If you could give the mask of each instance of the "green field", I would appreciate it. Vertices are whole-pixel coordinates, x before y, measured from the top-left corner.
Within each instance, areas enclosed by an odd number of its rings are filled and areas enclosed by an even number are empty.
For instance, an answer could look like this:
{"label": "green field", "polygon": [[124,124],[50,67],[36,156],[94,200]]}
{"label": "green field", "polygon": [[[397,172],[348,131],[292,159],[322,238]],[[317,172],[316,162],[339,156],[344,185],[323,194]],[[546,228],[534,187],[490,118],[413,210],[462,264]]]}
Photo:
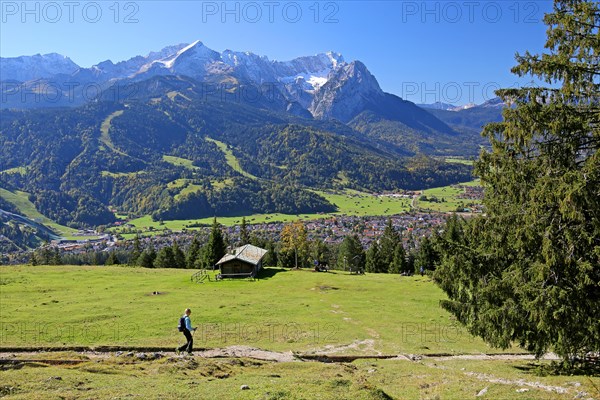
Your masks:
{"label": "green field", "polygon": [[176,166],[182,166],[186,168],[186,169],[193,170],[197,169],[198,168],[193,165],[193,161],[188,159],[173,156],[163,155],[163,161],[164,161]]}
{"label": "green field", "polygon": [[456,211],[459,205],[465,206],[469,203],[479,203],[479,201],[459,198],[457,196],[464,193],[464,190],[458,186],[480,186],[480,180],[475,180],[473,181],[461,184],[429,189],[422,191],[422,195],[426,196],[429,198],[434,197],[438,199],[438,202],[417,200],[415,202],[416,208],[423,210],[428,210],[440,212],[452,212]]}
{"label": "green field", "polygon": [[27,173],[27,167],[16,167],[8,169],[1,171],[0,170],[0,174],[18,174],[22,176],[26,175]]}
{"label": "green field", "polygon": [[[38,361],[4,364],[0,371],[0,396],[19,399],[76,398],[122,398],[309,399],[471,399],[485,389],[484,399],[548,399],[599,398],[600,377],[539,375],[538,367],[549,363],[518,359],[514,356],[481,357],[481,353],[500,353],[464,332],[437,303],[445,296],[428,278],[370,274],[358,276],[342,272],[328,273],[267,269],[261,280],[194,283],[190,281],[191,270],[146,269],[118,267],[41,267],[18,266],[0,268],[0,301],[2,305],[0,353],[2,359]],[[461,355],[456,357],[373,359],[329,363],[292,361],[278,362],[228,356],[204,359],[202,349],[241,349],[240,345],[280,354],[350,354],[360,356],[443,353]],[[192,309],[192,321],[198,328],[195,334],[196,357],[175,356],[170,350],[181,342],[182,336],[175,328],[179,314],[188,306]],[[131,355],[110,353],[77,353],[67,348],[76,345],[94,346],[114,345],[135,350]],[[59,353],[5,353],[2,348],[31,346],[62,349]],[[146,346],[165,348],[164,356],[152,361],[142,360],[134,354]],[[52,360],[80,362],[73,365],[51,365]],[[240,390],[241,385],[249,385],[249,390]]]}
{"label": "green field", "polygon": [[460,157],[448,157],[443,160],[448,163],[453,163],[466,165],[473,166],[474,164],[474,160],[467,159]]}
{"label": "green field", "polygon": [[101,176],[104,177],[120,178],[121,177],[135,177],[135,176],[144,174],[147,172],[142,170],[143,171],[129,172],[118,172],[116,173],[108,171],[101,171]]}
{"label": "green field", "polygon": [[74,238],[73,234],[77,232],[75,229],[60,225],[39,213],[32,202],[28,199],[29,193],[18,191],[13,192],[0,188],[0,196],[17,207],[20,213],[28,218],[45,225],[55,231],[60,235],[67,238]]}
{"label": "green field", "polygon": [[[339,353],[477,353],[491,351],[487,346],[454,324],[452,318],[437,305],[443,294],[426,278],[379,274],[357,276],[338,271],[328,273],[266,269],[265,279],[254,281],[229,281],[200,284],[192,283],[190,277],[194,271],[184,270],[105,267],[21,267],[2,267],[1,289],[2,321],[22,321],[22,315],[32,314],[36,325],[52,328],[53,334],[30,334],[4,325],[2,336],[2,346],[122,345],[171,347],[180,334],[174,329],[178,315],[187,305],[194,310],[195,322],[205,329],[198,333],[199,343],[209,347],[240,344],[280,351],[315,351],[327,345],[361,343],[357,348],[340,349]],[[74,330],[68,335],[54,335],[67,327]],[[231,330],[232,334],[222,335],[221,329]]]}
{"label": "green field", "polygon": [[[273,222],[292,222],[300,219],[311,220],[343,215],[354,216],[382,216],[399,214],[410,210],[411,199],[406,198],[382,197],[355,191],[347,190],[343,192],[326,192],[320,191],[316,192],[338,207],[338,212],[332,213],[295,214],[297,215],[275,213],[267,214],[254,214],[245,216],[247,223],[254,224]],[[200,219],[165,221],[153,221],[149,215],[129,221],[135,228],[144,232],[152,231],[154,232],[166,229],[179,231],[191,224],[204,224],[209,225],[214,221],[212,217]],[[235,217],[219,217],[218,222],[226,226],[241,224],[242,216]],[[120,232],[116,228],[114,232]]]}

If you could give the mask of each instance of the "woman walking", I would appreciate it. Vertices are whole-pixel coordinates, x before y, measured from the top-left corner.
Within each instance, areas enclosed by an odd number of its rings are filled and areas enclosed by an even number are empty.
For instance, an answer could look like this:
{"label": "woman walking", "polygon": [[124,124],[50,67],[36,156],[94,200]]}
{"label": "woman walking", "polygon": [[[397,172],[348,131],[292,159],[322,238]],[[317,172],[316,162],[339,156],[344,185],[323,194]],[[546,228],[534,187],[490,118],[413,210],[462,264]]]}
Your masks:
{"label": "woman walking", "polygon": [[180,324],[179,329],[184,335],[187,341],[184,345],[181,346],[176,349],[176,353],[178,354],[183,351],[187,351],[188,355],[192,355],[193,347],[193,337],[191,332],[196,330],[196,327],[192,328],[190,316],[191,312],[191,309],[187,308],[184,313],[180,320]]}

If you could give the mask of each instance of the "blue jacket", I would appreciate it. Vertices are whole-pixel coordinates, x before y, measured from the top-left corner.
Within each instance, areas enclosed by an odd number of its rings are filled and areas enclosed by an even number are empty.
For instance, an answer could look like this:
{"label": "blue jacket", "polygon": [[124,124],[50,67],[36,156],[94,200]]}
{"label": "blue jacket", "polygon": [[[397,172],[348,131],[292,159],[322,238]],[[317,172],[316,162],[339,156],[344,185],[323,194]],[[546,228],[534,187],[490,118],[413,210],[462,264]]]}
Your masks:
{"label": "blue jacket", "polygon": [[192,331],[193,329],[191,325],[191,320],[189,316],[185,315],[184,314],[185,326],[188,331]]}

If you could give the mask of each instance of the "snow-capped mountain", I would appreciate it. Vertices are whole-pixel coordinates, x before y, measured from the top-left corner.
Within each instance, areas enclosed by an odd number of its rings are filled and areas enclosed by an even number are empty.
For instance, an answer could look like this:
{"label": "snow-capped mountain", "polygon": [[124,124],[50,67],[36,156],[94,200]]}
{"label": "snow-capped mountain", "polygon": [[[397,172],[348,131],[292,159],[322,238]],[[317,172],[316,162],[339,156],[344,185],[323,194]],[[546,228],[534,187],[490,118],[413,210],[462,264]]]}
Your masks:
{"label": "snow-capped mountain", "polygon": [[70,58],[56,53],[52,53],[43,55],[38,54],[31,56],[23,56],[12,58],[8,58],[0,57],[0,80],[5,81],[12,80],[22,82],[32,80],[52,77],[59,74],[71,74],[78,70],[79,66],[73,62]]}
{"label": "snow-capped mountain", "polygon": [[[333,52],[301,57],[288,61],[273,61],[250,52],[241,52],[229,50],[220,53],[209,48],[200,41],[196,41],[190,44],[182,44],[166,47],[159,51],[151,53],[146,56],[137,56],[125,61],[114,63],[110,60],[103,61],[89,68],[80,68],[66,57],[55,54],[51,55],[2,59],[3,67],[1,80],[14,80],[22,82],[22,91],[35,91],[30,80],[42,85],[45,80],[53,80],[54,85],[60,90],[60,82],[65,82],[65,95],[52,104],[45,104],[43,100],[31,105],[20,105],[26,107],[78,105],[90,99],[77,91],[89,84],[99,85],[103,90],[120,81],[139,82],[157,76],[177,75],[190,77],[202,83],[221,83],[233,86],[251,86],[271,85],[276,92],[275,96],[278,100],[275,109],[280,110],[287,110],[293,114],[306,116],[317,93],[330,79],[347,79],[336,73],[348,66],[341,54]],[[13,97],[2,106],[19,107],[20,98]],[[74,92],[68,90],[72,81],[79,84]],[[30,60],[31,67],[22,66],[23,59]],[[35,67],[41,63],[40,56],[48,67]],[[58,60],[63,60],[65,66],[58,68]]]}
{"label": "snow-capped mountain", "polygon": [[451,104],[438,101],[433,103],[429,103],[417,104],[419,107],[427,109],[442,110],[454,110],[457,106]]}
{"label": "snow-capped mountain", "polygon": [[228,76],[235,78],[235,82],[248,84],[259,85],[269,84],[278,85],[287,97],[307,108],[312,100],[312,94],[327,82],[330,73],[345,64],[343,56],[338,53],[331,52],[310,56],[300,57],[287,62],[271,61],[265,56],[260,56],[250,52],[240,52],[229,50],[219,53],[206,47],[202,42],[197,41],[162,59],[157,59],[142,66],[135,75],[135,79],[143,79],[156,75],[186,75],[202,81],[226,81],[214,78]]}
{"label": "snow-capped mountain", "polygon": [[138,73],[142,67],[157,60],[168,57],[184,48],[188,44],[180,44],[178,45],[168,46],[157,52],[152,52],[145,56],[136,56],[128,60],[117,62],[116,64],[109,60],[104,61],[95,65],[88,69],[82,69],[77,73],[81,75],[87,74],[103,80],[118,79],[129,77]]}
{"label": "snow-capped mountain", "polygon": [[458,111],[465,110],[478,106],[474,103],[468,103],[464,105],[458,106],[452,104],[440,102],[425,104],[416,104],[420,107],[426,109],[438,110],[451,111]]}
{"label": "snow-capped mountain", "polygon": [[503,108],[507,106],[507,104],[503,102],[501,98],[499,97],[495,97],[489,100],[488,100],[480,105],[479,106],[479,107],[488,108]]}

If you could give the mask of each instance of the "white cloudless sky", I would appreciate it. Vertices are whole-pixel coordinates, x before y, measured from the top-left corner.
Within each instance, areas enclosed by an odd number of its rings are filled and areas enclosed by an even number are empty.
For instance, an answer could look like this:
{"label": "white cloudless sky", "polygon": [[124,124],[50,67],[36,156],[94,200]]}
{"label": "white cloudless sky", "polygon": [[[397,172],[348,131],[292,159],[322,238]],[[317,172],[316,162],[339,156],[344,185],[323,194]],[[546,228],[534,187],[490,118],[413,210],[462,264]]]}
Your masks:
{"label": "white cloudless sky", "polygon": [[108,59],[115,62],[156,51],[169,45],[200,40],[208,47],[217,51],[227,50],[248,51],[276,60],[288,60],[296,57],[330,51],[341,52],[347,61],[361,60],[377,78],[383,90],[417,103],[447,102],[455,104],[480,103],[492,97],[494,89],[528,83],[529,79],[516,77],[510,73],[516,52],[542,52],[547,28],[543,23],[543,16],[552,9],[552,1],[503,0],[499,1],[255,1],[31,1],[27,2],[1,0],[0,55],[6,57],[56,52],[68,56],[80,66],[87,67]]}

